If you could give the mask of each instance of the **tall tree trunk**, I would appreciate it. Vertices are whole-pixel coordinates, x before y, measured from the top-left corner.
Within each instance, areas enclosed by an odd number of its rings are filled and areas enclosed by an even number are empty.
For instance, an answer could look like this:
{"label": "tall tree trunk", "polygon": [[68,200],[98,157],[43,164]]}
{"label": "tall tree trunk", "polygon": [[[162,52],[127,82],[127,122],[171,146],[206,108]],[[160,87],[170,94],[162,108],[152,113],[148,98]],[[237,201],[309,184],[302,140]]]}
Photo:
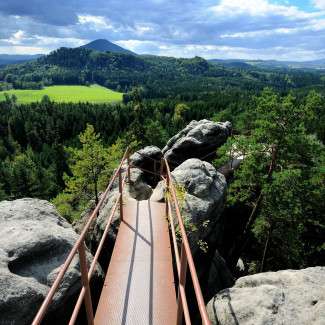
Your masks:
{"label": "tall tree trunk", "polygon": [[263,272],[264,268],[265,261],[267,253],[269,247],[269,243],[271,236],[272,231],[272,227],[270,227],[268,231],[266,240],[263,252],[262,260],[261,261],[260,272]]}
{"label": "tall tree trunk", "polygon": [[96,207],[99,201],[98,194],[98,187],[97,180],[94,180],[94,187],[95,197],[95,201]]}

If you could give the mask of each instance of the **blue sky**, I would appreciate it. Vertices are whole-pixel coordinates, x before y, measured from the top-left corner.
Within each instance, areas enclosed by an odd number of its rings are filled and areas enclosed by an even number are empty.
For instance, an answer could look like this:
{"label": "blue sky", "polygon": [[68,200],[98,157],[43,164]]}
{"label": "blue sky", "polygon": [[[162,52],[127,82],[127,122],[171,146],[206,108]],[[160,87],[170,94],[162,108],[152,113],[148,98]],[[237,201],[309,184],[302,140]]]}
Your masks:
{"label": "blue sky", "polygon": [[61,46],[74,47],[98,38],[105,38],[136,52],[183,57],[201,56],[207,58],[275,59],[282,60],[310,60],[325,58],[325,0],[187,0],[16,0],[0,0],[0,53],[18,54],[35,53],[47,53]]}

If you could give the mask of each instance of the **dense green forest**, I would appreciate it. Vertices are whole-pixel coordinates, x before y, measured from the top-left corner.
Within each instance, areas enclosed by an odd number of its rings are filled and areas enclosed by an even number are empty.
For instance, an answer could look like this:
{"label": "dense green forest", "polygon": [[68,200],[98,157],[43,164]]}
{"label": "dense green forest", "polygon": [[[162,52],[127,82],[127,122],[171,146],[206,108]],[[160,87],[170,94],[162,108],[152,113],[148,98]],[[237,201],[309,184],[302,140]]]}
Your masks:
{"label": "dense green forest", "polygon": [[213,64],[199,57],[188,59],[179,59],[171,57],[164,57],[113,53],[109,52],[104,53],[84,48],[60,48],[49,55],[42,57],[35,61],[17,65],[10,65],[0,70],[0,90],[6,90],[12,87],[17,89],[26,88],[33,88],[38,89],[44,86],[63,84],[80,84],[84,85],[96,83],[106,87],[126,93],[136,86],[143,86],[146,98],[161,98],[169,96],[183,96],[196,99],[199,94],[215,92],[216,89],[236,89],[252,91],[259,91],[268,86],[272,87],[283,94],[291,89],[324,89],[325,81],[325,74],[314,70],[309,71],[281,69],[264,69],[252,66],[239,67],[220,64]]}
{"label": "dense green forest", "polygon": [[[227,213],[247,215],[245,234],[231,250],[241,250],[251,263],[252,272],[324,263],[325,248],[322,240],[325,230],[324,209],[324,163],[325,119],[324,76],[316,71],[274,70],[270,71],[257,68],[238,68],[211,64],[201,58],[181,59],[95,52],[87,49],[70,49],[62,48],[34,62],[8,66],[0,71],[1,88],[13,88],[41,87],[53,84],[87,84],[96,83],[125,92],[123,103],[111,104],[69,103],[53,103],[46,96],[40,103],[18,104],[14,97],[7,96],[0,106],[0,200],[27,197],[36,197],[50,200],[55,203],[61,213],[70,221],[78,217],[90,200],[96,198],[105,185],[127,145],[134,149],[147,145],[163,147],[169,138],[191,121],[206,118],[218,121],[231,121],[234,129],[232,138],[218,151],[218,158],[214,163],[218,168],[229,159],[229,153],[234,147],[248,157],[234,174],[229,186]],[[96,164],[96,188],[89,186],[86,170],[92,164]]]}

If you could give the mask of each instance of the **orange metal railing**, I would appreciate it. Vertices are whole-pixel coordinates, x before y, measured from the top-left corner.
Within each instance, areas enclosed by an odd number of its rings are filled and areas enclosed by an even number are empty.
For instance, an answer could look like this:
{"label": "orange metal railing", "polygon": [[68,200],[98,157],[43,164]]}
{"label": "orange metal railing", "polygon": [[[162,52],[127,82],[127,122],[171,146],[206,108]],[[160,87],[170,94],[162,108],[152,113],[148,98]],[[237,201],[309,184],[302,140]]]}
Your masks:
{"label": "orange metal railing", "polygon": [[[130,154],[128,148],[124,154],[120,164],[111,179],[106,189],[97,205],[90,216],[80,236],[68,255],[55,280],[33,321],[31,325],[39,325],[43,320],[57,290],[76,253],[78,252],[80,261],[80,265],[82,288],[70,319],[69,325],[75,324],[82,304],[84,301],[87,317],[88,325],[94,325],[94,315],[90,290],[90,281],[94,272],[97,262],[105,241],[109,228],[118,205],[120,212],[120,219],[123,220],[123,190],[125,185],[126,177],[131,183],[130,174],[131,168],[142,168],[134,166],[130,163]],[[154,172],[145,169],[143,170],[161,177],[165,181],[168,194],[166,200],[166,214],[168,217],[170,225],[178,278],[177,325],[182,324],[184,318],[186,325],[192,324],[185,289],[186,284],[187,270],[189,269],[199,310],[203,325],[210,325],[211,323],[208,317],[192,254],[180,210],[175,188],[173,182],[168,162],[164,157],[161,161],[148,157],[154,161]],[[108,194],[117,178],[118,178],[119,194],[111,211],[101,239],[88,271],[85,247],[85,239],[87,232],[97,216]],[[175,211],[181,240],[181,253],[179,250],[176,232],[176,228],[173,215],[173,211]],[[122,176],[122,168],[125,161],[127,168],[126,174]],[[157,172],[157,168],[160,164],[160,173]]]}
{"label": "orange metal railing", "polygon": [[[207,312],[195,266],[185,228],[181,214],[178,201],[168,162],[165,158],[162,161],[161,170],[163,175],[163,170],[166,169],[166,175],[161,177],[165,180],[168,195],[166,197],[166,213],[168,217],[170,225],[173,244],[175,255],[176,265],[178,276],[178,298],[177,321],[177,325],[181,325],[184,317],[186,325],[192,324],[188,306],[185,287],[186,283],[187,269],[189,269],[199,310],[203,325],[211,325]],[[179,254],[179,251],[173,214],[173,207],[176,215],[181,239],[181,251]]]}
{"label": "orange metal railing", "polygon": [[[102,195],[100,200],[90,216],[85,226],[78,239],[71,250],[59,272],[53,284],[34,319],[32,325],[40,325],[52,301],[55,294],[58,289],[63,278],[77,252],[79,254],[82,288],[76,304],[69,322],[69,325],[75,324],[82,303],[84,300],[87,315],[88,325],[94,325],[94,315],[89,284],[95,269],[97,261],[104,243],[112,220],[118,205],[120,206],[120,216],[123,221],[123,190],[127,176],[130,182],[130,167],[127,168],[127,172],[123,178],[122,175],[122,166],[125,161],[129,161],[129,149],[127,149],[119,165],[105,191]],[[88,271],[85,247],[85,239],[87,232],[97,216],[103,204],[117,177],[119,178],[119,194],[109,216],[108,221],[97,249],[89,269]]]}

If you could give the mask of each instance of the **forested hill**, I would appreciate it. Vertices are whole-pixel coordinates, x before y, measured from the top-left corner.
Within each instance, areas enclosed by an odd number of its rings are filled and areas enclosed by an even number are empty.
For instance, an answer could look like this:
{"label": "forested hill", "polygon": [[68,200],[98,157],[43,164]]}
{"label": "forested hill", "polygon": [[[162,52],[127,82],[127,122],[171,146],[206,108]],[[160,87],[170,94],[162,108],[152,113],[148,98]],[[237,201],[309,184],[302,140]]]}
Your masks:
{"label": "forested hill", "polygon": [[294,88],[324,88],[325,78],[321,72],[314,71],[284,70],[271,71],[257,67],[228,67],[221,64],[212,64],[199,57],[188,59],[143,55],[137,56],[128,54],[96,51],[85,48],[61,48],[33,62],[8,66],[0,70],[0,87],[5,90],[11,87],[18,88],[40,88],[44,86],[55,84],[87,84],[96,83],[120,91],[127,92],[135,86],[142,86],[148,98],[154,98],[187,93],[191,90],[196,93],[214,91],[221,89],[238,88],[236,89],[258,91],[269,85],[282,93]]}

